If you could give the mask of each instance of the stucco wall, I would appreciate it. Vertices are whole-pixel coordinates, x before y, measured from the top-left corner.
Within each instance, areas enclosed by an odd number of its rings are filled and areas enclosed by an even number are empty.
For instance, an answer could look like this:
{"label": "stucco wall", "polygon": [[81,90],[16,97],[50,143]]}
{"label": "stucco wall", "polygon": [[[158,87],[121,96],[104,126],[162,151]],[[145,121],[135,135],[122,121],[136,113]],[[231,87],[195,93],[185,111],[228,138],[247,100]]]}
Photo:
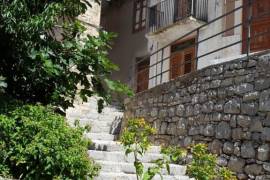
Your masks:
{"label": "stucco wall", "polygon": [[220,165],[227,166],[238,174],[239,179],[269,179],[270,177],[270,55],[266,56],[254,57],[249,60],[245,59],[240,59],[213,66],[208,67],[193,73],[180,77],[175,80],[163,84],[144,92],[137,94],[134,98],[126,100],[125,120],[123,126],[128,118],[143,117],[154,126],[158,130],[158,134],[154,137],[154,141],[157,145],[161,143],[179,145],[186,147],[192,144],[202,142],[208,144],[210,151],[219,155],[218,161]]}
{"label": "stucco wall", "polygon": [[94,35],[98,35],[98,29],[100,25],[101,8],[100,4],[99,4],[93,0],[86,0],[93,6],[88,8],[85,14],[80,15],[80,16],[77,18],[83,22],[87,29],[85,33],[87,34]]}
{"label": "stucco wall", "polygon": [[[148,52],[153,53],[165,46],[180,38],[180,37],[204,24],[204,23],[191,18],[189,18],[184,21],[175,24],[171,26],[166,28],[161,31],[154,34],[149,34],[146,36],[148,40]],[[242,29],[243,28],[239,27],[234,30],[234,35],[225,37],[226,36],[221,35],[206,41],[200,44],[198,48],[198,57],[216,49],[238,41],[242,39]],[[233,57],[238,56],[242,53],[241,46],[243,45],[239,44],[223,50],[201,58],[198,61],[198,69],[214,64],[231,60],[229,57]],[[224,30],[224,18],[211,24],[200,30],[199,37],[199,41],[209,37],[220,32]],[[224,14],[224,0],[208,0],[208,22]],[[235,17],[234,21],[236,25],[242,22],[242,9],[235,12],[234,18]],[[158,64],[157,67],[153,66],[150,70],[150,78],[158,74],[161,70],[161,65]],[[160,82],[161,77],[159,75],[157,78],[157,85],[161,83],[169,81],[169,73],[164,73],[161,81]],[[158,53],[153,55],[151,58],[150,64],[154,64],[162,59],[160,55],[162,52]],[[169,59],[167,59],[163,65],[163,71],[167,70],[169,66]],[[150,88],[155,86],[156,78],[149,80],[149,86]],[[236,8],[242,5],[242,0],[235,0],[235,8]],[[166,53],[166,56],[170,57],[170,47],[165,49]],[[150,4],[151,6],[159,2],[156,0],[152,0]],[[191,37],[196,37],[196,34],[188,36]]]}
{"label": "stucco wall", "polygon": [[107,7],[102,10],[102,16],[101,23],[104,28],[108,31],[117,33],[117,38],[115,38],[113,42],[112,49],[109,53],[110,59],[121,68],[119,71],[112,74],[112,78],[119,80],[132,86],[133,86],[134,82],[134,75],[135,65],[136,58],[142,57],[148,55],[147,48],[147,41],[145,37],[146,30],[134,33],[132,32],[133,14],[133,5],[134,1],[130,0],[126,0],[128,1],[123,1],[118,4],[117,3],[113,5]]}

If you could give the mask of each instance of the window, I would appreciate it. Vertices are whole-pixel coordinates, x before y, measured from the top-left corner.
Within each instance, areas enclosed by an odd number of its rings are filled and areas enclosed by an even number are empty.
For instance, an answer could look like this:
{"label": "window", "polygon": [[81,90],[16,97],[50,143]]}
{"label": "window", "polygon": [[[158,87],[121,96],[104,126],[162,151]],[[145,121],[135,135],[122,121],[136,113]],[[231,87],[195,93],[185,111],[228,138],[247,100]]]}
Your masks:
{"label": "window", "polygon": [[145,28],[146,24],[146,15],[147,1],[145,0],[134,0],[134,7],[133,24],[133,32],[137,32],[143,30]]}
{"label": "window", "polygon": [[[235,13],[236,12],[232,13],[224,17],[224,30],[226,30],[235,26]],[[235,0],[224,0],[224,14],[225,14],[235,9]],[[230,29],[232,30],[227,31],[222,35],[224,36],[230,36],[234,35],[234,29]]]}
{"label": "window", "polygon": [[170,79],[174,79],[182,75],[192,72],[195,68],[195,62],[196,64],[195,57],[195,48],[194,43],[195,45],[195,39],[192,39],[187,41],[175,44],[171,47],[171,51],[170,68]]}

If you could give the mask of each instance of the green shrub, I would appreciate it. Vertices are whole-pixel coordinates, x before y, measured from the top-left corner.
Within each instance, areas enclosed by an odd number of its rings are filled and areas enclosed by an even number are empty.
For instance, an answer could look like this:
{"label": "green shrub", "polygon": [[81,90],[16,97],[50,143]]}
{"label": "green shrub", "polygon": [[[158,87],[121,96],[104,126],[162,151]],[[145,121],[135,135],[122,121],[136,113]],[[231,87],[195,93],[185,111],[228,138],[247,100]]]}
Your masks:
{"label": "green shrub", "polygon": [[209,153],[207,149],[207,145],[203,144],[198,144],[194,146],[193,146],[191,150],[191,151],[193,158],[191,164],[189,164],[187,169],[188,173],[189,176],[194,178],[197,180],[211,180],[216,179],[231,180],[235,180],[236,178],[231,171],[224,167],[220,168],[217,164],[217,159],[216,155]]}
{"label": "green shrub", "polygon": [[163,154],[167,156],[168,156],[169,160],[173,163],[178,164],[182,164],[183,162],[184,157],[186,157],[187,153],[188,152],[184,149],[180,147],[174,146],[169,146],[165,147],[162,147],[161,152]]}
{"label": "green shrub", "polygon": [[134,162],[134,168],[135,166],[137,180],[143,180],[141,179],[147,180],[152,179],[160,170],[161,163],[157,159],[156,164],[158,165],[154,168],[149,168],[147,172],[144,172],[144,166],[142,162],[140,161],[139,157],[144,155],[151,145],[150,140],[150,136],[154,134],[157,131],[153,128],[148,124],[147,124],[143,118],[138,118],[136,119],[132,119],[128,120],[127,127],[125,128],[123,133],[121,137],[121,143],[124,147],[126,155],[133,154],[135,159]]}
{"label": "green shrub", "polygon": [[162,180],[163,178],[161,173],[162,169],[166,169],[169,174],[170,172],[170,168],[169,164],[172,162],[177,162],[181,161],[184,156],[186,155],[186,151],[178,147],[173,147],[171,146],[166,148],[162,148],[161,154],[164,156],[151,162],[154,164],[154,165],[145,170],[143,163],[140,160],[141,157],[143,157],[152,144],[150,141],[150,137],[156,133],[156,129],[151,127],[151,125],[145,122],[144,118],[137,118],[128,120],[127,127],[125,128],[121,138],[121,142],[125,149],[126,155],[133,154],[135,159],[134,164],[136,172],[137,180],[149,180],[153,179],[158,174]]}
{"label": "green shrub", "polygon": [[14,178],[23,179],[85,179],[94,177],[97,173],[99,168],[93,161],[88,158],[87,149],[89,142],[82,137],[84,130],[83,128],[70,128],[62,116],[56,114],[49,108],[37,105],[38,106],[24,105],[9,113],[0,115],[0,168],[0,175],[7,175],[9,172]]}

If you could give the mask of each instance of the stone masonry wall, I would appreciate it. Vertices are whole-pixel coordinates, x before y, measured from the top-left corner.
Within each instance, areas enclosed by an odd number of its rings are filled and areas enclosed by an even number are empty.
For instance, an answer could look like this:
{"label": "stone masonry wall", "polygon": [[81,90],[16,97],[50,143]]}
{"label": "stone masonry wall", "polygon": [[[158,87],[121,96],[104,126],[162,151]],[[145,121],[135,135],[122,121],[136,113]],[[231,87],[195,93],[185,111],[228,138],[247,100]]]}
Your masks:
{"label": "stone masonry wall", "polygon": [[191,144],[200,142],[207,143],[211,152],[219,155],[218,163],[223,166],[227,166],[238,174],[238,179],[270,179],[270,56],[261,56],[248,59],[240,59],[206,68],[178,78],[176,80],[163,84],[144,92],[137,94],[134,98],[126,100],[125,123],[128,118],[139,117],[143,117],[158,129],[158,134],[153,138],[156,145],[161,143],[179,145],[185,147]]}

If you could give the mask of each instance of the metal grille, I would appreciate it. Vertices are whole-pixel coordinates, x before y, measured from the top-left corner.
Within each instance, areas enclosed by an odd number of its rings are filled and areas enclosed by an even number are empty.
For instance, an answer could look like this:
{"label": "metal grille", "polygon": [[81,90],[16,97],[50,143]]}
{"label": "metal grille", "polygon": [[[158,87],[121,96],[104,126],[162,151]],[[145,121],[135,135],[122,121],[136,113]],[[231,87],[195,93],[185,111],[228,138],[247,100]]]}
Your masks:
{"label": "metal grille", "polygon": [[148,32],[155,32],[161,29],[169,26],[175,23],[176,22],[186,18],[192,16],[199,20],[206,21],[207,21],[208,17],[207,15],[208,9],[208,0],[165,0],[153,6],[148,9],[149,13],[148,14]]}

